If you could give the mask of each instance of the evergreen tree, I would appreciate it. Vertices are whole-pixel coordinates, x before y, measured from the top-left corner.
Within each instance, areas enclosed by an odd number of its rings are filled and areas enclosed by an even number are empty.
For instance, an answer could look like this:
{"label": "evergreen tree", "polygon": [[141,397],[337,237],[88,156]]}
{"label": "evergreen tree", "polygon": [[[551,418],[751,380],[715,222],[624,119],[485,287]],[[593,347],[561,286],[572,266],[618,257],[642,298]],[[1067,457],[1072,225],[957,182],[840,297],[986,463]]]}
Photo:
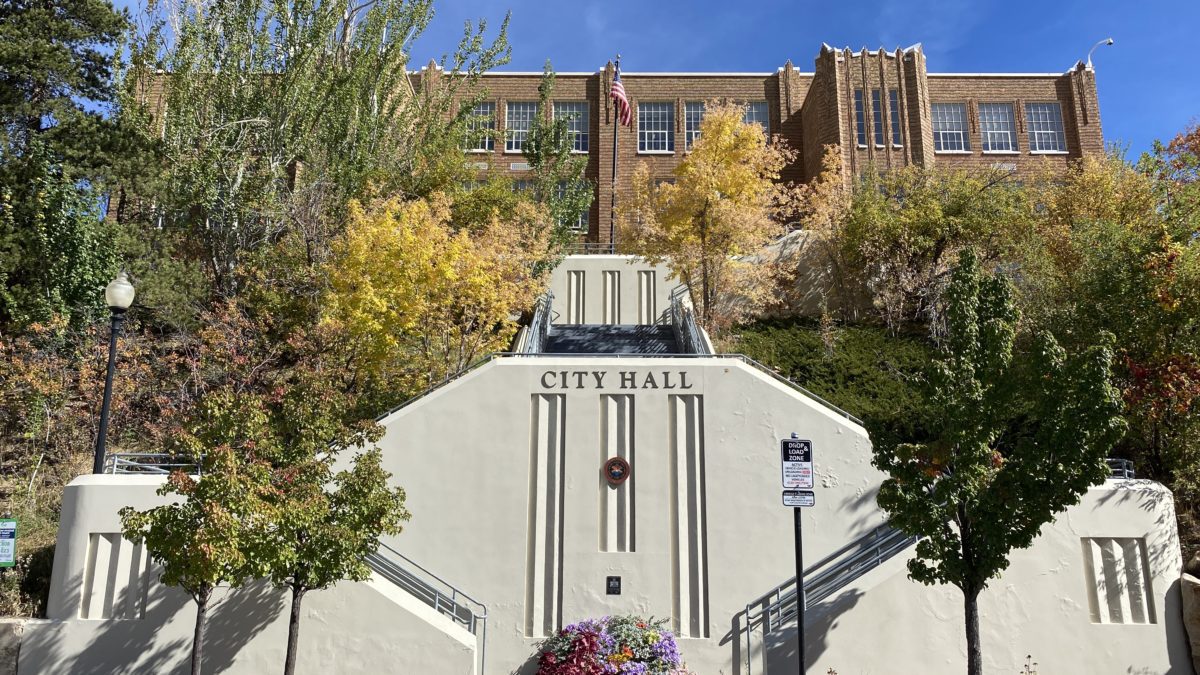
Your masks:
{"label": "evergreen tree", "polygon": [[65,162],[69,168],[80,166],[94,169],[102,163],[102,137],[110,130],[102,115],[102,107],[114,100],[112,75],[117,44],[128,22],[127,15],[105,0],[5,0],[0,6],[0,121],[3,125],[0,150],[5,162],[28,154],[33,143],[40,141],[52,154],[54,160]]}

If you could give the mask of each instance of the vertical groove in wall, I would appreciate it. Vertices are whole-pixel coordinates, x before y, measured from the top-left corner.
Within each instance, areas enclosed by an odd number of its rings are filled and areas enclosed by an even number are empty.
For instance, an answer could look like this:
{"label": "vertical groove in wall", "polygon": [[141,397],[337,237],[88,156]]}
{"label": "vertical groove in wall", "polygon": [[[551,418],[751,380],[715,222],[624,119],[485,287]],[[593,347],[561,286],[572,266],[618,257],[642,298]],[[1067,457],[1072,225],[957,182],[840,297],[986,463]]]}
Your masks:
{"label": "vertical groove in wall", "polygon": [[143,618],[145,611],[149,558],[141,544],[136,545],[122,537],[122,533],[90,533],[81,596],[80,619],[128,619]]}
{"label": "vertical groove in wall", "polygon": [[546,637],[557,631],[560,622],[562,595],[562,559],[565,416],[565,396],[561,394],[539,394],[531,397],[530,442],[525,615],[525,636],[530,637]]}
{"label": "vertical groove in wall", "polygon": [[698,395],[671,395],[669,399],[670,431],[669,441],[671,546],[672,560],[672,616],[674,629],[681,637],[709,637],[705,486],[704,482],[703,397]]}
{"label": "vertical groove in wall", "polygon": [[[599,478],[599,549],[604,552],[632,552],[636,550],[635,539],[636,522],[635,515],[635,491],[636,469],[626,481],[617,486],[611,485],[602,473]],[[634,400],[632,395],[600,395],[600,444],[601,466],[611,457],[621,457],[634,467]]]}
{"label": "vertical groove in wall", "polygon": [[646,325],[657,323],[656,294],[656,273],[652,270],[638,272],[638,323]]}
{"label": "vertical groove in wall", "polygon": [[566,324],[585,324],[585,313],[584,309],[585,299],[585,272],[581,270],[570,270],[567,277]]}
{"label": "vertical groove in wall", "polygon": [[603,273],[603,312],[602,323],[611,325],[620,323],[620,271],[606,269]]}
{"label": "vertical groove in wall", "polygon": [[1152,588],[1145,540],[1141,538],[1083,538],[1084,566],[1091,618],[1094,623],[1132,624],[1158,623],[1151,592]]}

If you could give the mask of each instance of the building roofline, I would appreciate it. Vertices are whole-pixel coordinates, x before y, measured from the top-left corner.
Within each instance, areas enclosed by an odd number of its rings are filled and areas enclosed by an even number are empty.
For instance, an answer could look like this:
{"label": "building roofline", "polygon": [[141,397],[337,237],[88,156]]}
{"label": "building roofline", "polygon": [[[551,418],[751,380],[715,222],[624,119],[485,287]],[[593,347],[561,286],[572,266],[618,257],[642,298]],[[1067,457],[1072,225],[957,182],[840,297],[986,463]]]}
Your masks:
{"label": "building roofline", "polygon": [[[481,75],[488,76],[535,76],[539,77],[543,75],[543,71],[486,71]],[[590,76],[598,74],[600,71],[585,72],[583,71],[555,71],[555,76]]]}
{"label": "building roofline", "polygon": [[631,71],[627,72],[623,71],[622,76],[651,77],[767,77],[777,74],[778,71],[760,72],[657,72],[641,71],[637,72]]}
{"label": "building roofline", "polygon": [[929,72],[926,77],[998,77],[1021,78],[1055,78],[1062,77],[1065,73],[988,73],[984,72],[978,73],[939,73]]}

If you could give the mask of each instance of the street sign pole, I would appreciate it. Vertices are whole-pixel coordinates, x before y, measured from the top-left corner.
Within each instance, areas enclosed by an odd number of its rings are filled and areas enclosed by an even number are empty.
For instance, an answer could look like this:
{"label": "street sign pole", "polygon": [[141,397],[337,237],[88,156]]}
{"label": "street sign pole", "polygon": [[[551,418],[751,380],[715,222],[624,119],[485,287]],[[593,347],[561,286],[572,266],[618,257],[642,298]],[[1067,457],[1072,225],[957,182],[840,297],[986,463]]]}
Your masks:
{"label": "street sign pole", "polygon": [[794,517],[797,597],[797,633],[798,655],[798,671],[800,675],[805,675],[806,671],[805,656],[805,596],[803,578],[803,549],[802,526],[802,507],[793,507]]}
{"label": "street sign pole", "polygon": [[782,499],[784,506],[792,507],[794,515],[797,620],[798,672],[802,675],[806,674],[805,651],[805,598],[803,572],[802,508],[815,506],[813,449],[811,440],[801,440],[797,433],[792,433],[790,438],[780,440],[783,495]]}

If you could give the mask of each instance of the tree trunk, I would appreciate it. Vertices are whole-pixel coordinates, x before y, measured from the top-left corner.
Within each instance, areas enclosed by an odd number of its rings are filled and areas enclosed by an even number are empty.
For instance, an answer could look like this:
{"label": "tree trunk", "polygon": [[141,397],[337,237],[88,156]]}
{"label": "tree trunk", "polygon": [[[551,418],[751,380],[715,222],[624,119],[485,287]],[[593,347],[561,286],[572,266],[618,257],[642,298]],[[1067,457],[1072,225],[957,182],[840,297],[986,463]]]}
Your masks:
{"label": "tree trunk", "polygon": [[973,587],[963,588],[964,600],[965,629],[967,646],[968,675],[982,675],[982,657],[979,626],[978,599],[981,589]]}
{"label": "tree trunk", "polygon": [[206,618],[207,606],[211,595],[212,587],[200,590],[194,597],[197,605],[197,610],[191,658],[191,675],[201,675],[202,670],[202,652],[206,626]]}
{"label": "tree trunk", "polygon": [[289,622],[289,630],[284,675],[294,675],[297,657],[301,605],[305,590],[299,587],[293,586],[292,591],[292,599]]}

